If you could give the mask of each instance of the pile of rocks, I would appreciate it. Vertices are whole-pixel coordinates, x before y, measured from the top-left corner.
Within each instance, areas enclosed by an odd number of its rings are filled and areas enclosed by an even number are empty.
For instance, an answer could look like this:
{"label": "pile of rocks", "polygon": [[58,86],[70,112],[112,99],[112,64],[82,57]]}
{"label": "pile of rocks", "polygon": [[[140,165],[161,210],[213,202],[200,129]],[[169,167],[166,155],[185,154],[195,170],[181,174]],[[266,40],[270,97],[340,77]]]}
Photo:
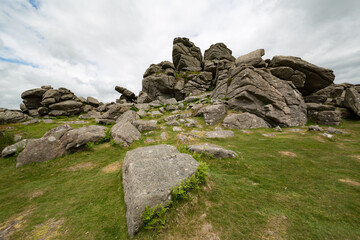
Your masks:
{"label": "pile of rocks", "polygon": [[49,117],[66,116],[79,114],[85,111],[89,111],[102,105],[98,100],[92,97],[88,97],[87,99],[81,97],[77,97],[73,92],[68,89],[64,88],[54,89],[50,86],[42,86],[41,88],[37,88],[28,90],[22,93],[21,96],[23,102],[20,106],[21,111],[33,117],[37,117],[42,116]]}
{"label": "pile of rocks", "polygon": [[271,59],[262,60],[262,57],[265,53],[264,49],[259,49],[236,58],[232,56],[232,52],[223,42],[212,45],[205,52],[203,58],[199,48],[187,38],[175,38],[173,42],[173,62],[165,61],[158,64],[152,64],[143,74],[142,89],[136,101],[138,103],[146,103],[156,100],[163,102],[167,99],[174,98],[179,102],[189,96],[202,94],[211,90],[211,100],[225,100],[225,106],[240,112],[246,112],[252,114],[242,116],[257,116],[266,122],[262,125],[287,127],[304,125],[308,118],[315,122],[323,124],[336,125],[340,123],[342,117],[349,117],[360,116],[359,96],[360,85],[342,84],[333,84],[335,77],[332,70],[319,67],[297,57],[287,56],[276,56]]}

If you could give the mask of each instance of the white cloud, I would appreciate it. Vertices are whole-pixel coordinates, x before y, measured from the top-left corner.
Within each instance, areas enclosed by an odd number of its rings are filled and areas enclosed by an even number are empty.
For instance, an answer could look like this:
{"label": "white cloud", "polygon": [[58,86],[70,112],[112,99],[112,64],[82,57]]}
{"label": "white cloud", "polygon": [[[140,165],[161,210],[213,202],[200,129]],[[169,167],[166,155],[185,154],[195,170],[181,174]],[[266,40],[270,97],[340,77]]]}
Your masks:
{"label": "white cloud", "polygon": [[157,0],[153,1],[141,0],[134,1],[126,0],[70,0],[36,1],[37,9],[25,0],[0,1],[0,57],[18,61],[11,63],[0,60],[0,107],[17,108],[21,101],[20,93],[28,89],[50,84],[54,87],[67,87],[79,96],[93,96],[104,102],[113,101],[120,96],[113,88],[117,85],[124,86],[137,93],[141,90],[142,75],[150,64],[171,59],[173,37],[187,36],[204,52],[212,43],[223,42],[231,49],[236,57],[258,48],[266,48],[266,59],[276,55],[294,55],[321,66],[334,69],[336,76],[336,82],[360,83],[358,75],[360,69],[359,48],[360,36],[360,3],[356,0],[333,1],[325,0],[314,1],[306,0],[289,1],[285,0],[266,0],[245,1],[223,0],[173,1]]}

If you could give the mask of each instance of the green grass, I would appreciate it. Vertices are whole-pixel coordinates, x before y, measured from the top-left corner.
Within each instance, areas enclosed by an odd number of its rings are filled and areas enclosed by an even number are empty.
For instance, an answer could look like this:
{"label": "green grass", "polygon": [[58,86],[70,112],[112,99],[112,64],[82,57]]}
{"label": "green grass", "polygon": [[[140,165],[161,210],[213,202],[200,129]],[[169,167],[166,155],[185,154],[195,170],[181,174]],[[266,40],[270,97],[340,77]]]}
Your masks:
{"label": "green grass", "polygon": [[[290,132],[286,130],[277,134],[271,129],[250,130],[250,135],[235,129],[235,137],[227,139],[210,139],[200,138],[195,142],[206,142],[216,144],[235,151],[239,154],[238,158],[221,160],[203,156],[201,160],[205,161],[209,166],[207,183],[197,190],[190,192],[191,199],[177,204],[166,212],[167,225],[160,232],[152,230],[142,230],[133,239],[208,239],[212,236],[217,236],[221,239],[360,239],[360,187],[339,181],[339,179],[349,179],[360,184],[360,121],[344,121],[339,128],[351,133],[347,135],[337,135],[332,139],[327,139],[314,132]],[[127,149],[105,143],[93,146],[91,150],[65,156],[48,162],[27,165],[19,169],[15,169],[15,157],[0,160],[0,226],[18,214],[30,209],[31,213],[26,216],[18,231],[14,232],[10,239],[23,239],[33,235],[34,228],[52,218],[65,220],[59,231],[61,239],[128,239],[121,176],[121,169],[108,173],[101,170],[114,162],[122,163],[126,151],[145,145],[144,140],[149,137],[159,140],[160,132],[165,131],[169,133],[169,140],[147,144],[152,145],[163,143],[173,145],[182,150],[182,145],[176,138],[177,133],[171,132],[172,128],[161,122],[160,126],[166,126],[165,130],[155,130],[153,134],[143,137]],[[14,124],[8,125],[15,128],[14,133],[22,132],[31,137],[40,137],[48,130],[61,124],[59,118],[54,125],[39,123],[28,125]],[[216,126],[206,127],[201,118],[195,118],[205,127],[201,130],[213,130]],[[281,151],[295,153],[296,157],[281,155]],[[276,137],[264,137],[262,133],[274,133]],[[194,128],[183,127],[188,133]],[[42,192],[38,197],[35,192]]]}

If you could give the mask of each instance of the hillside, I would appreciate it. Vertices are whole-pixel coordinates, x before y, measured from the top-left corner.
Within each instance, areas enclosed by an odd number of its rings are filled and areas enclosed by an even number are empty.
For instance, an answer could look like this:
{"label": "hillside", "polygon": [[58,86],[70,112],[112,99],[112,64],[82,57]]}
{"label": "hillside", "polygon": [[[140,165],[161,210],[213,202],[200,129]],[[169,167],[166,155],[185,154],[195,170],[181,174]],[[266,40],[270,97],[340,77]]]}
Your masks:
{"label": "hillside", "polygon": [[[125,148],[107,142],[95,145],[88,145],[89,150],[68,155],[43,163],[35,163],[16,169],[15,156],[1,160],[0,175],[1,192],[0,197],[0,236],[6,239],[128,239],[126,223],[121,168],[126,151],[146,145],[169,144],[182,149],[184,144],[205,143],[212,143],[234,151],[240,155],[236,158],[217,159],[210,157],[201,157],[209,166],[209,175],[206,183],[200,189],[191,192],[191,199],[177,204],[166,214],[167,222],[166,227],[158,232],[151,230],[142,230],[133,239],[356,239],[360,236],[359,227],[360,206],[358,201],[360,194],[360,152],[360,121],[345,121],[337,128],[347,132],[346,134],[335,134],[331,139],[305,127],[288,128],[278,133],[271,129],[234,130],[235,136],[223,139],[207,139],[200,133],[213,130],[221,125],[206,126],[202,117],[195,118],[201,128],[182,127],[187,134],[198,128],[200,138],[192,137],[183,142],[178,139],[176,132],[163,121],[158,121],[161,128],[154,131],[145,131],[140,140]],[[54,123],[12,124],[0,126],[8,133],[20,133],[29,138],[40,138],[47,130],[71,121],[77,121],[77,117],[55,119]],[[96,123],[89,119],[85,124],[69,124],[75,128]],[[162,132],[166,132],[168,137],[165,141],[160,136]],[[169,116],[172,112],[167,112],[163,117]]]}

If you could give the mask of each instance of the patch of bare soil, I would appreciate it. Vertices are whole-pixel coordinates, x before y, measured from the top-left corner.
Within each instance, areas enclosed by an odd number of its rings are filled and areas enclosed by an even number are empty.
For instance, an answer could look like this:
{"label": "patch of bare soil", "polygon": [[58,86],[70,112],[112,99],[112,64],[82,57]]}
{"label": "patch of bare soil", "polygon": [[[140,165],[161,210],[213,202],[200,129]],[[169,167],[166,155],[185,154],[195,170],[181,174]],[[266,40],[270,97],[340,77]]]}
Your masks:
{"label": "patch of bare soil", "polygon": [[105,144],[96,145],[94,148],[94,150],[97,150],[106,148],[110,148],[111,144],[110,146],[110,143],[103,143]]}
{"label": "patch of bare soil", "polygon": [[1,240],[5,240],[10,239],[11,235],[19,230],[23,228],[23,227],[26,222],[26,217],[30,215],[32,211],[32,209],[28,209],[10,218],[6,221],[4,223],[0,224],[0,238]]}
{"label": "patch of bare soil", "polygon": [[352,157],[360,161],[360,155],[353,155]]}
{"label": "patch of bare soil", "polygon": [[68,171],[74,171],[91,169],[91,168],[95,167],[95,164],[91,162],[87,162],[83,163],[77,164],[76,165],[69,167],[64,170]]}
{"label": "patch of bare soil", "polygon": [[36,190],[30,194],[29,197],[30,200],[38,197],[44,194],[44,191],[42,190]]}
{"label": "patch of bare soil", "polygon": [[348,179],[339,179],[338,181],[346,183],[353,186],[360,187],[360,183],[353,180],[346,178]]}
{"label": "patch of bare soil", "polygon": [[115,172],[121,169],[122,165],[120,162],[116,162],[112,163],[102,168],[101,171],[105,173],[110,173]]}
{"label": "patch of bare soil", "polygon": [[35,226],[34,230],[30,232],[28,238],[26,239],[39,239],[44,240],[57,239],[61,239],[61,234],[59,230],[64,223],[64,219],[60,219],[56,221],[53,217],[45,222],[36,226]]}
{"label": "patch of bare soil", "polygon": [[297,155],[295,153],[287,151],[279,151],[280,154],[284,156],[293,157],[297,157]]}
{"label": "patch of bare soil", "polygon": [[313,136],[314,139],[320,142],[325,143],[326,142],[325,139],[319,136]]}
{"label": "patch of bare soil", "polygon": [[287,236],[287,225],[288,221],[286,216],[272,216],[274,217],[270,217],[267,223],[266,227],[265,232],[261,238],[261,239],[266,240],[278,240],[287,239],[286,234]]}

